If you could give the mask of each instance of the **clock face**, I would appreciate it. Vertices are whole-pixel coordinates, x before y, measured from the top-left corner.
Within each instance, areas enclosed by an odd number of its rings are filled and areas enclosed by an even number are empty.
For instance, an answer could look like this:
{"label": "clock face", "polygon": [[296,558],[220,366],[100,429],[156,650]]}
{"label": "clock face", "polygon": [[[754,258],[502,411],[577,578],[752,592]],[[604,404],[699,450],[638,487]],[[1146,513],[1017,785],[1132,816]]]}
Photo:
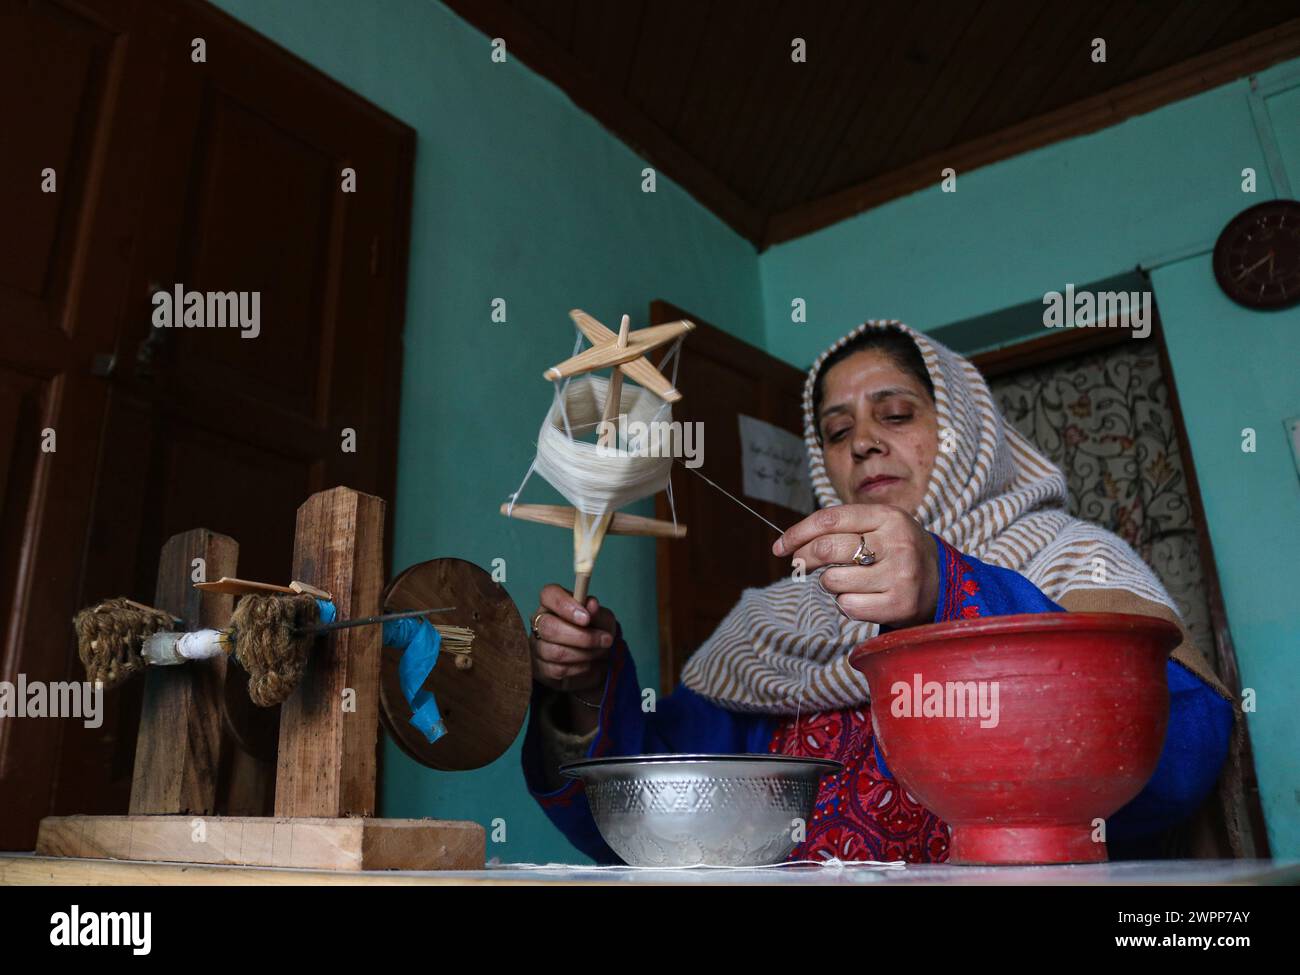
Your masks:
{"label": "clock face", "polygon": [[1300,303],[1300,202],[1291,200],[1273,200],[1251,207],[1234,218],[1222,232],[1215,247],[1213,261],[1215,276],[1221,288],[1233,300],[1248,307],[1260,309],[1277,309]]}

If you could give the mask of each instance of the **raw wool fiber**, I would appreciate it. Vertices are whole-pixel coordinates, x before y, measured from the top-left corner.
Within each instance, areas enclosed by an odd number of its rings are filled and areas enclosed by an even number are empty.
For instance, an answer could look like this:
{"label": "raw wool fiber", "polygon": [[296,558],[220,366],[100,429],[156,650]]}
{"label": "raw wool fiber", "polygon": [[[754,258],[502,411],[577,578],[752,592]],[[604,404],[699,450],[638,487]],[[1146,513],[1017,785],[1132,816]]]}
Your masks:
{"label": "raw wool fiber", "polygon": [[106,690],[118,686],[147,666],[141,652],[145,640],[155,632],[171,630],[174,621],[165,613],[135,604],[124,598],[113,598],[78,612],[72,621],[78,640],[78,652],[90,682],[102,682]]}
{"label": "raw wool fiber", "polygon": [[318,625],[319,611],[315,597],[306,594],[293,596],[248,594],[241,599],[231,616],[230,635],[238,662],[249,674],[249,696],[257,706],[270,707],[283,702],[297,685],[304,670],[314,634],[302,632]]}

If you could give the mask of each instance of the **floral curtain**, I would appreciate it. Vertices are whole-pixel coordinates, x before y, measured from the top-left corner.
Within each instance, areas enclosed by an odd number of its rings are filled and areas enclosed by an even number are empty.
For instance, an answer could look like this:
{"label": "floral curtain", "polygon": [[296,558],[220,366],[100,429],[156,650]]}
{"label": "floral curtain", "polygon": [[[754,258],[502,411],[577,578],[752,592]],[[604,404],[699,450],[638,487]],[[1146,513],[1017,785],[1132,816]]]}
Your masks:
{"label": "floral curtain", "polygon": [[1155,571],[1176,602],[1196,644],[1221,675],[1222,671],[1212,630],[1199,546],[1166,385],[1155,348],[1149,343],[1133,341],[1098,352],[993,378],[989,384],[1005,417],[1066,472],[1073,514],[1109,529],[1127,541]]}

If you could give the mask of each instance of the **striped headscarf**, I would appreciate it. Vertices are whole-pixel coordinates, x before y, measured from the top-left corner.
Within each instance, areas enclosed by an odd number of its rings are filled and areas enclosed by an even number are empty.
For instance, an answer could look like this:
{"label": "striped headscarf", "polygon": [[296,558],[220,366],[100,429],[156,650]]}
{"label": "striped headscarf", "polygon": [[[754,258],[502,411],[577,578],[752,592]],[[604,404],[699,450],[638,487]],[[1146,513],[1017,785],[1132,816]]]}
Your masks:
{"label": "striped headscarf", "polygon": [[[940,443],[925,494],[914,514],[919,522],[965,555],[1021,573],[1055,601],[1074,589],[1121,589],[1179,611],[1152,570],[1121,537],[1068,513],[1065,475],[1000,415],[985,379],[969,360],[897,320],[868,320],[827,348],[810,367],[803,395],[805,435],[813,490],[821,508],[842,503],[827,474],[812,408],[816,378],[825,359],[868,329],[896,329],[908,335],[917,346],[933,383]],[[773,714],[828,710],[860,705],[869,699],[866,679],[848,664],[849,650],[878,633],[877,624],[846,619],[812,573],[807,580],[784,579],[766,587],[747,589],[722,623],[687,662],[681,679],[687,687],[734,710]]]}

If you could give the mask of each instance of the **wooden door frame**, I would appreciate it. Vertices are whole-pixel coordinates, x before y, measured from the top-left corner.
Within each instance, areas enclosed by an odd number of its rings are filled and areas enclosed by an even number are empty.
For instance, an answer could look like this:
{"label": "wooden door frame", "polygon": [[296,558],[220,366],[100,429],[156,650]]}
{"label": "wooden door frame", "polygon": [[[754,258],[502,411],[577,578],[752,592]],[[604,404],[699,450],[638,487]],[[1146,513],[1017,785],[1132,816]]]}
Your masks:
{"label": "wooden door frame", "polygon": [[[672,593],[686,591],[690,588],[690,575],[683,559],[673,557],[676,540],[660,538],[656,544],[656,581],[659,636],[660,686],[663,695],[673,692],[675,661],[680,655],[682,664],[698,647],[690,644],[682,615],[673,613]],[[683,355],[701,355],[754,363],[752,371],[757,373],[768,367],[766,360],[777,359],[770,353],[666,300],[654,299],[650,306],[650,325],[658,324],[684,318],[691,320],[695,326],[682,350]],[[671,515],[666,493],[661,492],[655,496],[656,518],[668,519]],[[761,511],[774,504],[750,499],[749,503]],[[800,377],[801,384],[803,371],[778,359]]]}
{"label": "wooden door frame", "polygon": [[[1168,400],[1187,486],[1188,499],[1195,528],[1216,650],[1224,683],[1239,700],[1241,693],[1241,681],[1234,644],[1229,627],[1220,579],[1178,392],[1156,299],[1148,280],[1147,287],[1152,299],[1151,333],[1147,339],[1155,344],[1159,365],[1168,390]],[[1083,327],[1053,330],[1043,337],[1023,340],[1012,345],[968,356],[987,379],[1110,349],[1136,340],[1128,327]],[[1269,857],[1268,838],[1260,800],[1248,728],[1244,735],[1243,762],[1247,804],[1257,856]]]}

